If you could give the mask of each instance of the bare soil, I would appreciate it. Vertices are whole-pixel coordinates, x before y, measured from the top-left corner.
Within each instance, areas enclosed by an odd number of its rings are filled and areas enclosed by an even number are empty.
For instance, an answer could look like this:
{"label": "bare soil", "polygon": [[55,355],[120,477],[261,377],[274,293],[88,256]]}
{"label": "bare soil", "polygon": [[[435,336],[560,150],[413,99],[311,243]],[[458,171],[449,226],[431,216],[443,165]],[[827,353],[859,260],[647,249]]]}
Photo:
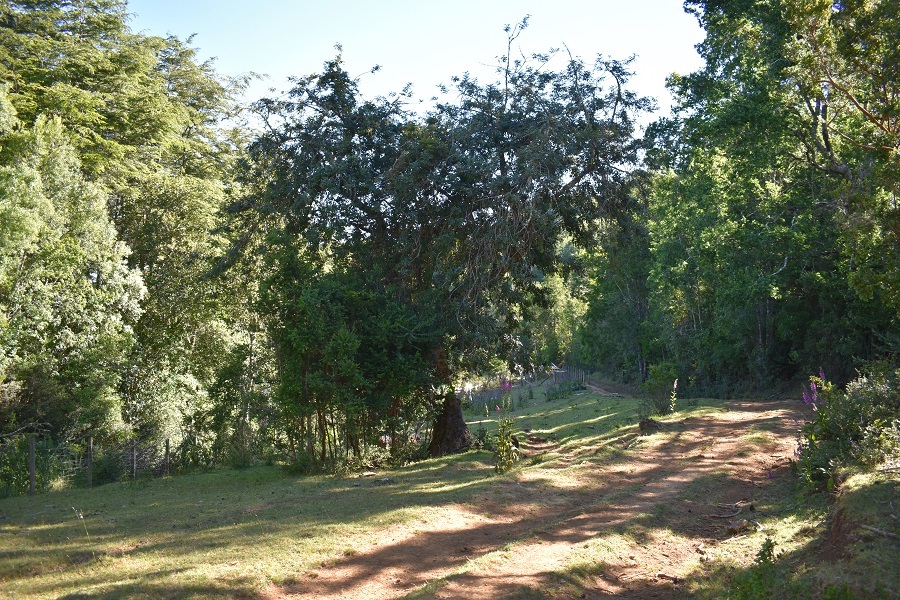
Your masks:
{"label": "bare soil", "polygon": [[[778,478],[788,477],[801,413],[799,403],[786,401],[735,401],[726,410],[663,425],[660,433],[645,437],[632,433],[617,441],[615,453],[600,444],[561,448],[539,437],[523,441],[522,448],[528,458],[552,456],[538,468],[520,469],[514,476],[501,478],[491,490],[466,504],[437,507],[430,522],[408,523],[375,532],[368,547],[358,547],[338,560],[297,576],[290,584],[268,587],[263,598],[398,598],[418,591],[417,597],[483,599],[504,597],[667,598],[680,595],[683,578],[696,569],[712,550],[738,535],[728,531],[729,524],[746,518],[749,527],[755,527],[755,504]],[[583,551],[600,538],[610,540],[601,564],[579,570],[571,568]],[[423,585],[440,582],[423,591]]]}

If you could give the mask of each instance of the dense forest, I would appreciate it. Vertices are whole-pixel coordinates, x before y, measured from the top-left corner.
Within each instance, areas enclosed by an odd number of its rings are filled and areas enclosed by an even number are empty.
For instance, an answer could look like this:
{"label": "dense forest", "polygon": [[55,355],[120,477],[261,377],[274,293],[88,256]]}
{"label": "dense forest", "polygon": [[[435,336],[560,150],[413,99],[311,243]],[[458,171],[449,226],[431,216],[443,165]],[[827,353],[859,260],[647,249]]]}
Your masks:
{"label": "dense forest", "polygon": [[[469,444],[458,391],[465,382],[490,377],[517,377],[556,365],[575,365],[650,392],[678,385],[679,394],[724,397],[794,389],[798,398],[810,375],[843,387],[860,376],[894,381],[900,322],[900,4],[884,0],[688,0],[684,6],[704,27],[703,69],[668,81],[678,102],[673,116],[636,127],[654,103],[629,91],[629,61],[564,57],[555,51],[515,60],[512,44],[527,44],[526,22],[508,29],[492,82],[447,73],[447,98],[424,113],[413,111],[408,93],[366,99],[337,56],[314,75],[298,76],[283,95],[243,105],[244,81],[227,79],[199,59],[189,40],[134,33],[124,0],[24,0],[0,2],[0,447],[13,448],[31,434],[56,444],[171,440],[179,469],[270,460],[319,470],[381,454],[394,461],[458,451]],[[877,427],[899,429],[896,388],[886,384]]]}

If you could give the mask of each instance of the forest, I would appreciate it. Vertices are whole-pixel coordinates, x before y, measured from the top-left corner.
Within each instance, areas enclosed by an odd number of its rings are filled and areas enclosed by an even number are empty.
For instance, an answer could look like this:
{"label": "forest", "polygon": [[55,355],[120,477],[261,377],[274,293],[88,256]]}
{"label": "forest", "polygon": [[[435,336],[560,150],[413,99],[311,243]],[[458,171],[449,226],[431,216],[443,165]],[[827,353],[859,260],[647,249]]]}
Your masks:
{"label": "forest", "polygon": [[246,80],[224,78],[186,40],[134,32],[125,0],[11,0],[0,5],[0,493],[21,493],[26,439],[79,452],[85,443],[171,445],[173,472],[268,462],[311,472],[403,462],[465,450],[473,440],[462,417],[465,384],[513,380],[561,366],[575,367],[656,396],[733,398],[787,393],[816,405],[819,391],[844,397],[846,409],[806,433],[806,477],[825,482],[836,457],[859,455],[863,439],[885,452],[900,450],[900,368],[900,4],[885,0],[687,0],[684,7],[704,27],[703,69],[667,81],[678,102],[673,116],[636,125],[655,105],[629,89],[630,61],[559,56],[553,51],[516,59],[512,44],[527,44],[527,21],[507,28],[493,82],[446,73],[447,97],[423,113],[412,110],[408,92],[367,99],[337,54],[315,74],[297,76],[283,95],[245,102]]}

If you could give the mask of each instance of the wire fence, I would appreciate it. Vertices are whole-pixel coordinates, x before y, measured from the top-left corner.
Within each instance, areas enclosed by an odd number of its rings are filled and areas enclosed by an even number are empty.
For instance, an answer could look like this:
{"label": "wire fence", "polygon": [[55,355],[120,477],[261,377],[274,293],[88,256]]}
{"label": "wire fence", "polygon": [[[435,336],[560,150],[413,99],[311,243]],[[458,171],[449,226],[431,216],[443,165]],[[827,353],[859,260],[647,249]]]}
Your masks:
{"label": "wire fence", "polygon": [[0,497],[25,494],[31,495],[53,489],[76,487],[88,487],[118,481],[167,475],[181,466],[167,438],[163,444],[132,439],[116,443],[95,444],[92,436],[81,442],[56,444],[49,438],[28,434],[19,434],[0,439]]}
{"label": "wire fence", "polygon": [[[195,432],[185,431],[178,445],[171,444],[169,438],[162,441],[131,438],[117,443],[97,442],[92,436],[79,441],[54,442],[52,438],[26,433],[16,433],[0,436],[0,497],[40,493],[55,489],[82,488],[115,482],[157,477],[211,466],[219,458]],[[589,379],[590,372],[579,367],[570,366],[533,372],[511,380],[503,377],[484,381],[479,385],[461,391],[464,406],[472,414],[488,413],[499,404],[504,393],[515,394],[515,399],[508,397],[508,402],[515,400],[518,407],[528,404],[533,395],[533,388],[544,386],[543,399],[549,400],[557,387],[568,393]]]}

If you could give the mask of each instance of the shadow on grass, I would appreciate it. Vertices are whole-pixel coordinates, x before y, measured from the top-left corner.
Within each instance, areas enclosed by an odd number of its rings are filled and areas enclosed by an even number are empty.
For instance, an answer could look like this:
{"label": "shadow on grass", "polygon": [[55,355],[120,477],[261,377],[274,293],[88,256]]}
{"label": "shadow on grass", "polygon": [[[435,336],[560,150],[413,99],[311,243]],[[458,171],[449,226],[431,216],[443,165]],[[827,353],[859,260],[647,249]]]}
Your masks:
{"label": "shadow on grass", "polygon": [[[554,408],[546,421],[583,418],[578,424],[560,422],[547,429],[564,441],[581,440],[578,447],[556,448],[559,457],[533,467],[521,467],[508,477],[493,477],[489,453],[477,452],[426,461],[373,478],[291,477],[272,467],[220,472],[134,484],[115,484],[96,490],[82,490],[0,503],[0,511],[11,517],[0,523],[0,537],[16,541],[0,551],[0,578],[23,590],[56,596],[114,581],[122,558],[147,565],[128,574],[130,582],[97,594],[68,597],[170,597],[254,594],[252,585],[239,579],[203,584],[152,581],[177,576],[176,570],[153,568],[155,556],[180,563],[186,573],[218,561],[267,564],[266,554],[300,541],[316,547],[310,556],[334,553],[361,534],[407,520],[409,510],[459,504],[474,517],[464,524],[429,531],[429,523],[393,542],[384,539],[376,546],[319,566],[303,555],[271,564],[262,570],[295,579],[283,587],[290,593],[339,594],[391,572],[397,594],[401,595],[510,544],[532,539],[579,544],[607,531],[618,531],[641,541],[652,528],[668,528],[680,535],[703,539],[705,522],[691,516],[696,494],[683,498],[678,494],[693,484],[702,485],[703,503],[735,502],[756,489],[752,482],[730,476],[728,467],[750,459],[738,456],[704,456],[708,440],[740,435],[733,424],[701,419],[683,421],[659,438],[650,437],[652,448],[634,450],[634,468],[611,470],[609,447],[620,447],[625,433],[614,429],[594,434],[589,427],[624,419],[633,409],[629,402],[617,399],[619,411],[593,417],[593,405]],[[577,471],[573,486],[542,470],[571,467]],[[486,577],[467,573],[451,578],[459,584],[484,585]],[[560,585],[559,573],[537,573],[539,583]],[[116,560],[85,562],[86,548]],[[741,428],[764,425],[768,418],[747,418]],[[513,576],[507,593],[526,593]],[[84,522],[74,518],[70,503],[86,514]],[[655,508],[662,503],[669,508],[665,515]],[[88,526],[91,543],[87,542],[82,526]],[[493,579],[503,594],[506,583]],[[474,519],[488,514],[487,522]]]}
{"label": "shadow on grass", "polygon": [[[59,597],[65,600],[111,600],[116,599],[201,598],[232,598],[248,600],[258,598],[259,594],[254,588],[252,580],[234,580],[227,583],[199,583],[177,584],[154,583],[146,581],[117,584],[112,585],[109,589],[93,592],[78,591]],[[147,579],[155,579],[169,577],[175,574],[180,570],[172,570],[156,573],[151,573],[143,576]]]}

